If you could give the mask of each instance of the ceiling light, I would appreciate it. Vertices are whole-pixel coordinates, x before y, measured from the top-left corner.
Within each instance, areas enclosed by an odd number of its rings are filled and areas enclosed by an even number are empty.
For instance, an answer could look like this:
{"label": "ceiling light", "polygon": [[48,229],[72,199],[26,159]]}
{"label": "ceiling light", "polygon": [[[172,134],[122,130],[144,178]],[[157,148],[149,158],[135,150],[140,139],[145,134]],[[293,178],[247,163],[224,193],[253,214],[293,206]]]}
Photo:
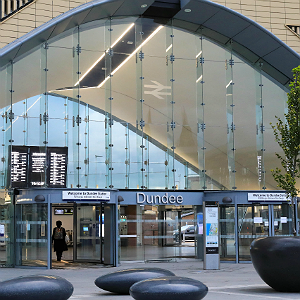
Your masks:
{"label": "ceiling light", "polygon": [[[75,84],[74,86],[76,86],[78,85],[80,81],[82,81],[91,70],[105,57],[105,53],[101,55],[95,62],[84,74]],[[129,31],[134,25],[134,23],[131,23],[130,25],[119,37],[111,46],[112,49]]]}
{"label": "ceiling light", "polygon": [[149,5],[146,4],[143,4],[142,3],[141,8],[145,8]]}
{"label": "ceiling light", "polygon": [[187,8],[183,10],[185,11],[184,12],[188,13],[191,12],[191,9]]}
{"label": "ceiling light", "polygon": [[[146,40],[131,53],[125,60],[112,71],[111,75],[114,75],[123,65],[127,63],[128,59],[129,61],[131,57],[137,53],[137,51],[141,49],[144,45],[156,35],[163,27],[161,24]],[[104,84],[111,76],[108,76],[96,87],[101,88]]]}

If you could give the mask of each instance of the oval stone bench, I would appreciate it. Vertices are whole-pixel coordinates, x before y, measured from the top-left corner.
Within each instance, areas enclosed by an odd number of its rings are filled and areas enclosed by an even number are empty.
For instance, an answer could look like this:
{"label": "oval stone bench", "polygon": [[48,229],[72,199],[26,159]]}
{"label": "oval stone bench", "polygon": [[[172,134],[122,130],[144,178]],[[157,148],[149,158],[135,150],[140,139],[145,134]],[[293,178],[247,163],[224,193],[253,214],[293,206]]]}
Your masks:
{"label": "oval stone bench", "polygon": [[40,275],[36,276],[26,276],[18,277],[13,279],[0,282],[0,299],[3,300],[40,300],[65,300],[69,298],[72,294],[74,289],[71,283],[65,279],[58,276],[53,276]]}
{"label": "oval stone bench", "polygon": [[95,281],[95,285],[104,290],[119,294],[129,294],[129,290],[132,285],[137,282],[147,279],[162,277],[171,276],[176,276],[173,272],[166,270],[158,268],[138,268],[134,269],[130,269],[122,270],[104,275],[99,277]]}
{"label": "oval stone bench", "polygon": [[190,278],[173,276],[171,277],[163,277],[155,279],[151,279],[138,282],[133,285],[130,289],[130,294],[134,299],[139,300],[180,300],[184,299],[191,300],[199,300],[205,297],[208,291],[208,287],[201,282]]}

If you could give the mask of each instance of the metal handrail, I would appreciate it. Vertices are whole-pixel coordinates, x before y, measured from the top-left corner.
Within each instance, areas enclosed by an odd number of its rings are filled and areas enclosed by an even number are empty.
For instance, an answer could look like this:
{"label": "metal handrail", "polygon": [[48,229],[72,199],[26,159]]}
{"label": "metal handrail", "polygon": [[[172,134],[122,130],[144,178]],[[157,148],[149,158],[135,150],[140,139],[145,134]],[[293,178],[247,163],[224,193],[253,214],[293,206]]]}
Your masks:
{"label": "metal handrail", "polygon": [[36,0],[0,0],[0,22],[2,22],[18,12],[27,6],[35,1]]}

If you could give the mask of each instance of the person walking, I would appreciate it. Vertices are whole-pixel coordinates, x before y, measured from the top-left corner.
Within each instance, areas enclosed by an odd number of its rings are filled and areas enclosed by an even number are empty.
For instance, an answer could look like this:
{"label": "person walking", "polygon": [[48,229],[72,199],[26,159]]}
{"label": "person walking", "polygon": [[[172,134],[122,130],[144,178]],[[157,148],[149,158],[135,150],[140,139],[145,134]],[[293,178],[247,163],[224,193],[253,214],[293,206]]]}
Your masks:
{"label": "person walking", "polygon": [[67,251],[68,250],[67,245],[65,240],[66,234],[65,228],[62,227],[62,223],[59,219],[57,222],[56,220],[56,227],[53,229],[52,242],[54,242],[54,252],[56,252],[57,260],[57,261],[61,261],[62,253],[63,251]]}

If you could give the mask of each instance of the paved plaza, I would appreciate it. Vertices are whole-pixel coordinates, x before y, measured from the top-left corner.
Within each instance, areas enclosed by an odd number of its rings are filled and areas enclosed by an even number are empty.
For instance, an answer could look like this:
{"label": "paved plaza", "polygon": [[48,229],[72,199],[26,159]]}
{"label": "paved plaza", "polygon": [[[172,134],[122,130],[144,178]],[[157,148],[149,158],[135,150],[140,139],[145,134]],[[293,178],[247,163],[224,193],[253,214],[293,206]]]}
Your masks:
{"label": "paved plaza", "polygon": [[70,299],[103,300],[133,300],[131,296],[116,295],[102,290],[94,285],[94,280],[98,277],[107,273],[123,269],[145,267],[157,267],[167,269],[173,272],[178,276],[183,276],[199,280],[208,286],[209,290],[208,295],[203,299],[210,300],[238,300],[250,300],[283,299],[287,300],[292,299],[300,299],[300,293],[280,293],[275,291],[265,284],[259,277],[251,264],[243,264],[221,263],[220,270],[203,270],[203,263],[196,261],[181,261],[183,262],[155,263],[124,262],[118,267],[91,266],[81,265],[72,265],[67,268],[46,270],[36,269],[20,269],[0,268],[1,280],[11,279],[19,276],[40,274],[51,275],[58,275],[70,281],[74,287],[74,292]]}

